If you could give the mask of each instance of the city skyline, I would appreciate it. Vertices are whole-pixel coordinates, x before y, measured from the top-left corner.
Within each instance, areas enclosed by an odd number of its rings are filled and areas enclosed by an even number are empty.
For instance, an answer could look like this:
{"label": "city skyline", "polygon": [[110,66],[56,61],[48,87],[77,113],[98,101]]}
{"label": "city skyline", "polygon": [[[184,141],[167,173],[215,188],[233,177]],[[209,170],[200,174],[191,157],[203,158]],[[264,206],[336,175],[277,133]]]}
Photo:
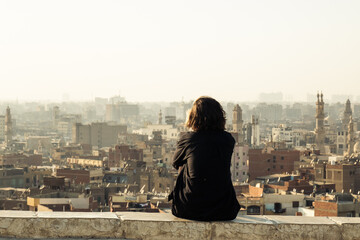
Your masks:
{"label": "city skyline", "polygon": [[4,84],[0,100],[62,100],[67,93],[70,100],[88,100],[97,97],[108,97],[119,94],[131,102],[193,100],[202,95],[209,95],[221,101],[257,101],[261,92],[270,93],[282,92],[285,99],[291,95],[293,101],[307,101],[307,94],[314,94],[321,89],[327,98],[333,95],[344,95],[358,97],[359,79],[360,34],[357,30],[360,22],[358,12],[360,3],[356,1],[339,2],[335,1],[295,2],[279,1],[237,2],[204,1],[175,3],[166,1],[115,2],[79,1],[75,2],[63,1],[59,4],[46,1],[1,1],[0,6],[0,66],[0,78]]}

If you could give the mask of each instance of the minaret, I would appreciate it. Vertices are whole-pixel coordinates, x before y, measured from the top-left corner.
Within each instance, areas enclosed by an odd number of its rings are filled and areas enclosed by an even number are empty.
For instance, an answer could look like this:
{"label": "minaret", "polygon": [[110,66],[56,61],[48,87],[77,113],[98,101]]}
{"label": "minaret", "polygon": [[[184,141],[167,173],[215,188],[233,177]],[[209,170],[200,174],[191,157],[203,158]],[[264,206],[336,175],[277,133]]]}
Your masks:
{"label": "minaret", "polygon": [[325,153],[325,147],[324,145],[325,141],[325,137],[324,118],[325,117],[324,110],[324,105],[323,96],[322,92],[320,95],[318,92],[317,96],[316,109],[316,126],[315,133],[316,135],[315,140],[317,147],[320,151],[320,153]]}
{"label": "minaret", "polygon": [[350,100],[348,99],[346,102],[345,109],[343,115],[342,124],[343,122],[343,130],[346,130],[348,127],[350,120],[350,119],[352,116],[352,112]]}
{"label": "minaret", "polygon": [[6,110],[5,119],[5,142],[6,146],[10,146],[10,145],[12,141],[12,125],[11,114],[9,106],[8,106]]}
{"label": "minaret", "polygon": [[232,122],[233,128],[233,132],[237,133],[238,138],[237,141],[239,143],[243,143],[243,124],[242,115],[242,111],[241,107],[238,104],[234,107],[233,112],[233,118]]}
{"label": "minaret", "polygon": [[161,108],[159,114],[158,124],[161,125],[162,123],[162,113]]}
{"label": "minaret", "polygon": [[53,124],[53,128],[56,129],[57,129],[57,127],[59,120],[60,115],[60,111],[58,106],[54,106],[53,109],[52,116]]}
{"label": "minaret", "polygon": [[251,142],[252,146],[259,146],[260,144],[260,134],[259,121],[258,117],[255,117],[255,115],[252,115],[251,120],[252,131]]}
{"label": "minaret", "polygon": [[354,126],[353,121],[351,116],[350,119],[348,126],[348,132],[347,141],[348,145],[347,154],[346,154],[349,158],[353,153],[355,143],[354,128]]}

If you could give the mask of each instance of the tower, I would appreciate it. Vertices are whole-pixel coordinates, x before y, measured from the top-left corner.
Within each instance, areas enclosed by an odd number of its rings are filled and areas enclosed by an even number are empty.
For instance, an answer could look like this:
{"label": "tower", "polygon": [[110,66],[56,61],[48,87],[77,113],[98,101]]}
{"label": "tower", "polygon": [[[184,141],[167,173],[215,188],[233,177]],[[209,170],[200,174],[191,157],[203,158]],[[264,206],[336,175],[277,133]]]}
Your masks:
{"label": "tower", "polygon": [[242,114],[242,110],[238,104],[234,107],[233,112],[233,117],[232,122],[233,128],[233,132],[237,133],[238,138],[237,141],[239,143],[243,143],[243,125]]}
{"label": "tower", "polygon": [[254,115],[252,115],[251,122],[252,129],[251,132],[252,133],[251,138],[251,144],[254,146],[259,146],[260,144],[260,133],[259,118]]}
{"label": "tower", "polygon": [[56,129],[59,121],[60,115],[60,111],[58,106],[54,106],[53,109],[52,116],[53,124],[53,128]]}
{"label": "tower", "polygon": [[354,130],[354,126],[353,121],[351,116],[349,122],[348,127],[347,146],[348,146],[347,151],[347,156],[350,157],[353,153],[355,142]]}
{"label": "tower", "polygon": [[12,125],[11,114],[9,106],[8,106],[6,110],[5,119],[5,142],[6,146],[10,146],[10,145],[12,141]]}
{"label": "tower", "polygon": [[345,106],[345,110],[344,110],[342,122],[343,126],[343,130],[346,130],[348,127],[350,120],[350,119],[352,116],[352,112],[350,100],[348,99],[346,102]]}
{"label": "tower", "polygon": [[320,95],[318,92],[317,96],[316,109],[316,122],[315,135],[316,133],[315,140],[317,148],[320,150],[320,153],[325,153],[325,145],[324,147],[325,139],[325,135],[324,120],[325,116],[324,111],[324,105],[323,96],[322,92]]}
{"label": "tower", "polygon": [[161,108],[159,114],[158,124],[161,125],[162,123],[162,113]]}

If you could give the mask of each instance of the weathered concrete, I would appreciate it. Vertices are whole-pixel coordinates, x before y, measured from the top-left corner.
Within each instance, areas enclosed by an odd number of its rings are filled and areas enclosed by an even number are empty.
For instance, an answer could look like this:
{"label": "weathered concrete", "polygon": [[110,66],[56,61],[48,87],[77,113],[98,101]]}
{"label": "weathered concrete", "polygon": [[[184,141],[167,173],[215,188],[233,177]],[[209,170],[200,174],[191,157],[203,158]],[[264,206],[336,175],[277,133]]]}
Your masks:
{"label": "weathered concrete", "polygon": [[166,213],[138,213],[132,212],[110,213],[41,212],[19,211],[0,211],[0,239],[8,238],[27,239],[33,239],[38,238],[47,239],[51,238],[56,239],[68,238],[76,239],[80,238],[105,239],[180,239],[184,240],[189,239],[270,239],[278,240],[301,239],[324,239],[328,240],[349,239],[360,239],[359,229],[360,225],[360,218],[343,218],[309,217],[271,216],[242,216],[233,221],[223,222],[202,222],[180,219]]}

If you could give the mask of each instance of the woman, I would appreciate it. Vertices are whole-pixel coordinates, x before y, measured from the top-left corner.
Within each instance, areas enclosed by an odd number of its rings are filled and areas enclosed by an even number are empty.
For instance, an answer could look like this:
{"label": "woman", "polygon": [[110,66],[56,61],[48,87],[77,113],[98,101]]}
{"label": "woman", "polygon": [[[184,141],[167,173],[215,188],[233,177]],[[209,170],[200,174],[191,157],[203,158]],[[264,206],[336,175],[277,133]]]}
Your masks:
{"label": "woman", "polygon": [[173,165],[179,172],[174,189],[168,198],[173,200],[172,209],[173,215],[182,218],[205,221],[226,220],[232,220],[236,217],[240,207],[235,194],[231,179],[230,166],[231,158],[235,142],[231,134],[225,131],[225,113],[221,106],[215,99],[208,97],[201,97],[195,101],[187,119],[186,126],[192,130],[182,135],[177,144],[177,148],[174,156]]}

